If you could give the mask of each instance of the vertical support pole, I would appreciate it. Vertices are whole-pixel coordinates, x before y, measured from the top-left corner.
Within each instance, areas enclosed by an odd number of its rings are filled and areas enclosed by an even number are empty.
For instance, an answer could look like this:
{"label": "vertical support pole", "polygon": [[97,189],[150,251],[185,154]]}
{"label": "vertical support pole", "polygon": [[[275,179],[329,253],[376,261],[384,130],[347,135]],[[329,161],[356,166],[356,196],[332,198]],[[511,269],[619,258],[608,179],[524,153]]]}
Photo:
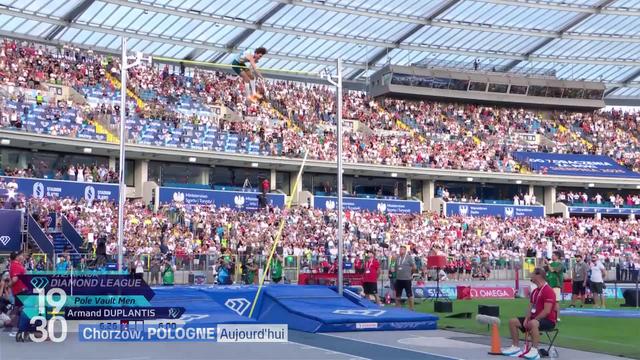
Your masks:
{"label": "vertical support pole", "polygon": [[126,198],[125,171],[125,143],[126,139],[125,134],[125,117],[126,95],[127,55],[127,41],[125,35],[122,38],[121,76],[121,93],[120,116],[120,127],[119,172],[119,192],[118,215],[118,271],[123,271],[123,261],[124,225],[124,209]]}
{"label": "vertical support pole", "polygon": [[344,245],[343,238],[343,183],[343,176],[342,172],[343,168],[343,158],[342,160],[343,142],[342,115],[342,59],[338,57],[337,64],[337,140],[338,144],[337,159],[337,194],[338,202],[337,206],[338,210],[338,227],[337,231],[338,245],[338,291],[339,295],[342,295],[344,286],[343,277],[343,249]]}

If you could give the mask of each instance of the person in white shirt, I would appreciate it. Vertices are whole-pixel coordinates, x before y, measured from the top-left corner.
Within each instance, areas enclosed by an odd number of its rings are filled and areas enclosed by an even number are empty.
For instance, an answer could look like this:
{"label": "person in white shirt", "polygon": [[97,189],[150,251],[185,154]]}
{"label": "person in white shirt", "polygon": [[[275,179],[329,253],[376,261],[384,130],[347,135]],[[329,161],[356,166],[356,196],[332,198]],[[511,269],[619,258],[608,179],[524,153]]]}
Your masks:
{"label": "person in white shirt", "polygon": [[561,192],[558,196],[558,202],[562,202],[566,201],[566,196],[564,192]]}
{"label": "person in white shirt", "polygon": [[141,256],[140,257],[139,255],[134,264],[135,268],[135,274],[136,278],[141,279],[143,279],[144,275],[144,263]]}
{"label": "person in white shirt", "polygon": [[533,194],[531,194],[531,200],[530,198],[531,205],[536,205],[537,203],[537,199],[535,195]]}
{"label": "person in white shirt", "polygon": [[520,200],[518,195],[514,195],[513,199],[514,201],[514,205],[518,205],[520,204]]}
{"label": "person in white shirt", "polygon": [[76,170],[74,166],[72,164],[68,170],[68,177],[70,181],[75,181],[76,179]]}
{"label": "person in white shirt", "polygon": [[597,204],[601,204],[602,202],[602,197],[598,192],[594,198],[593,198],[596,202]]}
{"label": "person in white shirt", "polygon": [[77,181],[79,182],[83,182],[85,181],[84,174],[84,169],[80,167],[78,167],[77,170]]}
{"label": "person in white shirt", "polygon": [[524,196],[524,205],[528,206],[531,205],[531,195],[528,193],[527,192]]}
{"label": "person in white shirt", "polygon": [[594,300],[594,308],[605,308],[605,302],[603,293],[604,285],[604,280],[606,273],[605,267],[599,260],[597,255],[592,255],[590,265],[590,289],[592,293]]}

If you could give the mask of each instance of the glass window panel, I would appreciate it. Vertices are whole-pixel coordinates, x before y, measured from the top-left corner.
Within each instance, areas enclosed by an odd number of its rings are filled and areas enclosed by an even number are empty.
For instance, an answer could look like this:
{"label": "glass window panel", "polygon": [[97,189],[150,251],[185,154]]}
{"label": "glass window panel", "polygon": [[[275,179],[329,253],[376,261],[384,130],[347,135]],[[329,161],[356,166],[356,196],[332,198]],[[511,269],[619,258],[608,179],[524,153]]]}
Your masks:
{"label": "glass window panel", "polygon": [[165,162],[153,161],[149,161],[148,174],[149,181],[154,181],[163,186],[186,184],[194,184],[207,185],[203,183],[203,173],[209,171],[209,167],[190,164]]}
{"label": "glass window panel", "polygon": [[490,83],[488,89],[489,92],[500,93],[507,93],[508,85],[506,84],[504,84]]}
{"label": "glass window panel", "polygon": [[[132,8],[124,7],[120,6],[114,13],[107,17],[105,12],[105,16],[104,21],[101,25],[108,27],[115,27],[120,24],[122,18],[126,16],[131,9]],[[99,23],[101,22],[99,18],[104,14],[101,12],[94,21]]]}
{"label": "glass window panel", "polygon": [[584,94],[584,89],[572,88],[567,88],[565,89],[564,90],[563,97],[566,98],[580,99],[583,98]]}
{"label": "glass window panel", "polygon": [[487,83],[470,81],[469,91],[478,91],[485,92],[487,87]]}
{"label": "glass window panel", "polygon": [[266,178],[270,180],[270,170],[249,168],[229,167],[217,166],[214,168],[209,168],[209,182],[212,187],[238,187],[242,188],[245,184],[250,186],[252,188],[259,188],[261,181]]}
{"label": "glass window panel", "polygon": [[291,179],[291,173],[287,172],[276,171],[276,189],[281,191],[285,193],[286,195],[290,195]]}
{"label": "glass window panel", "polygon": [[584,98],[586,99],[595,100],[601,100],[604,94],[604,90],[585,90]]}
{"label": "glass window panel", "polygon": [[449,86],[450,90],[467,91],[469,85],[469,81],[467,80],[451,79]]}
{"label": "glass window panel", "polygon": [[303,173],[302,188],[304,190],[309,191],[315,195],[336,195],[337,179],[335,175],[322,174],[314,173]]}
{"label": "glass window panel", "polygon": [[543,97],[546,95],[547,87],[541,86],[540,86],[533,85],[529,86],[528,96],[538,96]]}
{"label": "glass window panel", "polygon": [[562,95],[563,89],[559,87],[549,87],[547,90],[546,96],[549,97],[553,97],[558,98],[562,97]]}
{"label": "glass window panel", "polygon": [[528,86],[524,85],[511,85],[509,92],[511,94],[513,94],[526,95]]}

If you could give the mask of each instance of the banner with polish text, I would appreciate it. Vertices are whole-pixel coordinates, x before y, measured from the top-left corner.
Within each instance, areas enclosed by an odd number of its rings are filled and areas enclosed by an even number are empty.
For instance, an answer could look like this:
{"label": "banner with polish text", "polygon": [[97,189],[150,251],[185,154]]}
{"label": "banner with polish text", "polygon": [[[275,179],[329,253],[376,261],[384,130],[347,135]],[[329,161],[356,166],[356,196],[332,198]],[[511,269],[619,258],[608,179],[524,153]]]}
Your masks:
{"label": "banner with polish text", "polygon": [[[361,210],[394,214],[409,213],[420,213],[422,210],[422,205],[421,201],[409,200],[373,199],[365,198],[343,197],[343,206],[344,210],[363,211]],[[318,196],[314,196],[314,208],[332,210],[337,207],[337,197],[329,196]]]}
{"label": "banner with polish text", "polygon": [[539,205],[531,206],[526,206],[498,204],[472,203],[459,203],[449,202],[445,204],[445,212],[446,216],[467,216],[472,217],[495,216],[504,218],[519,217],[544,217],[544,207]]}
{"label": "banner with polish text", "polygon": [[[259,208],[259,201],[258,197],[261,193],[251,192],[216,190],[194,189],[187,188],[165,187],[159,188],[159,200],[160,204],[175,202],[190,205],[214,205],[218,207],[228,207],[237,209],[254,211]],[[269,193],[266,197],[266,202],[268,206],[283,208],[285,203],[285,195]]]}
{"label": "banner with polish text", "polygon": [[635,178],[640,177],[640,173],[634,172],[617,163],[611,157],[600,155],[564,154],[533,152],[514,152],[513,156],[516,161],[528,165],[531,170],[535,172],[541,172],[553,175],[580,176],[609,177]]}

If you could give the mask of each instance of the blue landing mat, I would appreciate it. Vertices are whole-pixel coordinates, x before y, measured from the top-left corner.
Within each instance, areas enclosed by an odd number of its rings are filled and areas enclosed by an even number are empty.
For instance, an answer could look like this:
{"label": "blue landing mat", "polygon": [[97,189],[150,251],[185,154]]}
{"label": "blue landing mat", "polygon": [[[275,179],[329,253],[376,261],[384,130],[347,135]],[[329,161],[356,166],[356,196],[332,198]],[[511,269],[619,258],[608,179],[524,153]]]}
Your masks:
{"label": "blue landing mat", "polygon": [[437,317],[429,314],[411,312],[407,310],[388,307],[383,308],[347,290],[343,296],[338,295],[336,291],[325,286],[270,285],[264,287],[256,307],[252,319],[248,317],[253,299],[257,291],[257,286],[186,286],[153,288],[156,294],[151,302],[153,306],[183,306],[186,310],[183,320],[187,321],[187,326],[211,326],[224,323],[287,323],[291,329],[309,332],[361,331],[382,330],[424,330],[437,328]]}
{"label": "blue landing mat", "polygon": [[561,316],[588,317],[616,318],[633,318],[640,319],[640,310],[631,309],[627,310],[600,309],[572,309],[563,309],[559,312]]}

